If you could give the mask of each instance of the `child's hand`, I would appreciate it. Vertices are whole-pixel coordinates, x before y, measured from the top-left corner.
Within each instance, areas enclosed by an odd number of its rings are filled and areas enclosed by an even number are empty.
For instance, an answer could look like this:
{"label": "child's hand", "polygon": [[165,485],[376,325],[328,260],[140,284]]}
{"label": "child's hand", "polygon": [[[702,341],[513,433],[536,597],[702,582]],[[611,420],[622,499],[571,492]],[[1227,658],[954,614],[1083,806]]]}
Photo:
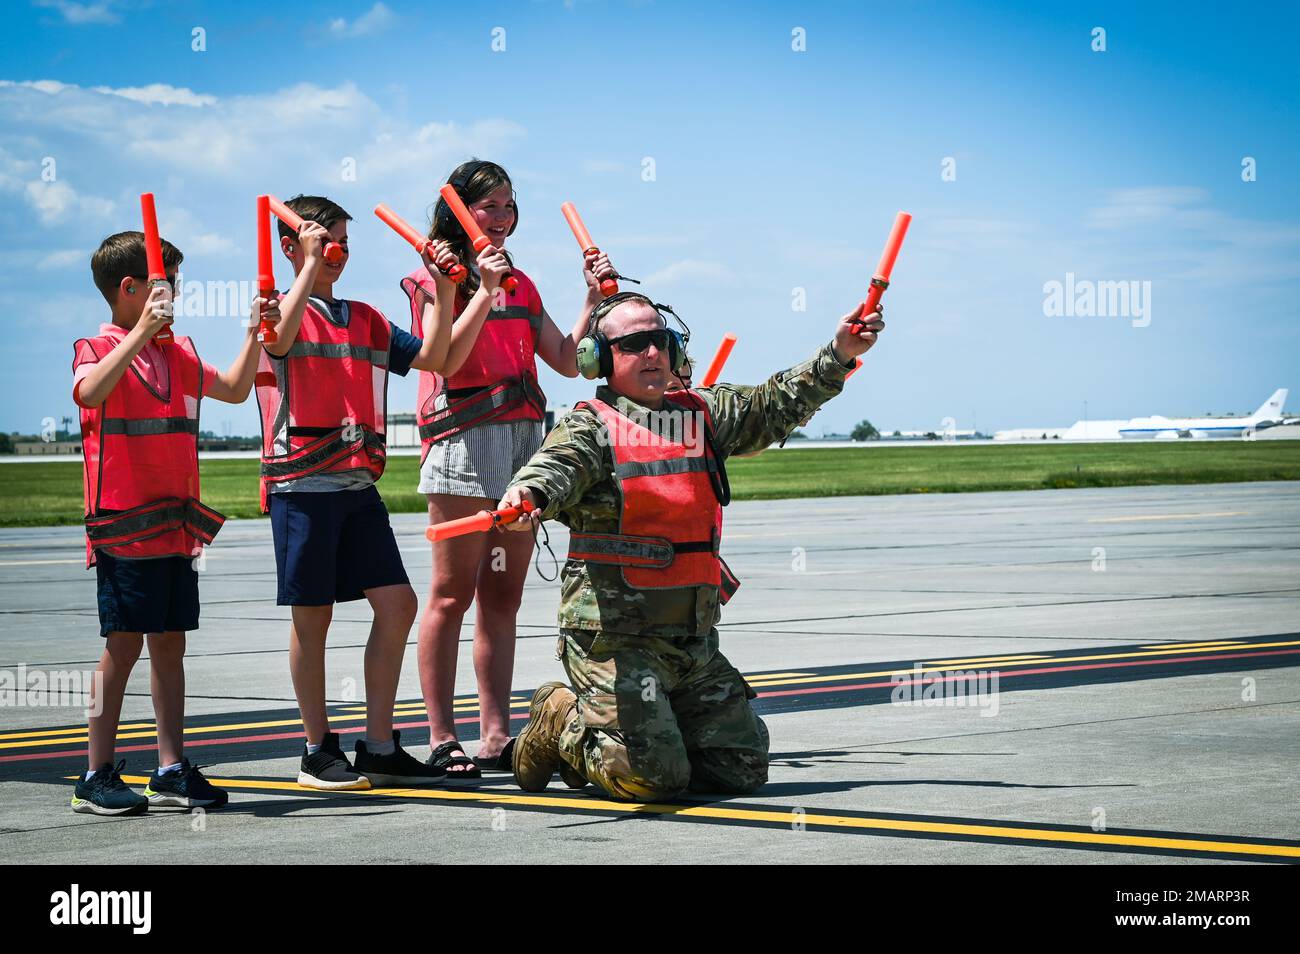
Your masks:
{"label": "child's hand", "polygon": [[264,321],[277,325],[281,317],[280,310],[280,303],[278,298],[269,299],[262,297],[257,297],[252,301],[249,326],[250,334],[256,334],[260,323]]}
{"label": "child's hand", "polygon": [[510,265],[503,252],[495,247],[489,244],[478,254],[477,263],[483,289],[490,294],[494,293],[504,279],[510,272]]}
{"label": "child's hand", "polygon": [[834,349],[838,356],[846,360],[858,357],[868,351],[876,343],[879,334],[885,326],[882,318],[883,306],[878,306],[876,311],[864,318],[860,317],[860,306],[855,306],[851,312],[840,319],[834,341]]}
{"label": "child's hand", "polygon": [[305,221],[299,230],[298,238],[304,257],[304,261],[322,261],[324,247],[330,241],[329,231],[317,223],[310,221]]}
{"label": "child's hand", "polygon": [[151,338],[172,322],[174,313],[171,289],[162,283],[152,287],[147,298],[138,323],[142,333]]}
{"label": "child's hand", "polygon": [[584,263],[583,274],[591,295],[601,296],[600,283],[605,280],[618,278],[617,272],[606,253],[590,249],[584,251]]}
{"label": "child's hand", "polygon": [[459,264],[459,259],[449,242],[445,240],[438,240],[428,247],[422,256],[427,270],[434,279],[437,286],[440,290],[454,289],[454,284],[444,272]]}

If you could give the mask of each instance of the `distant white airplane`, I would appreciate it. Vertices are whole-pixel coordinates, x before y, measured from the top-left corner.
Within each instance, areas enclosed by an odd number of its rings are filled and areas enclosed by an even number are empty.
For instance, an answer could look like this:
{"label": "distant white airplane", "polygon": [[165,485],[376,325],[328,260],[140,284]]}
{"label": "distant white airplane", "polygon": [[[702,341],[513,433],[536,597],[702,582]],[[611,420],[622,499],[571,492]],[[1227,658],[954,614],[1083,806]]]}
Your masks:
{"label": "distant white airplane", "polygon": [[1256,431],[1283,424],[1283,408],[1289,391],[1285,388],[1278,390],[1250,416],[1230,418],[1174,419],[1157,416],[1134,418],[1118,430],[1122,439],[1177,439],[1181,438],[1202,439],[1241,438],[1247,430]]}

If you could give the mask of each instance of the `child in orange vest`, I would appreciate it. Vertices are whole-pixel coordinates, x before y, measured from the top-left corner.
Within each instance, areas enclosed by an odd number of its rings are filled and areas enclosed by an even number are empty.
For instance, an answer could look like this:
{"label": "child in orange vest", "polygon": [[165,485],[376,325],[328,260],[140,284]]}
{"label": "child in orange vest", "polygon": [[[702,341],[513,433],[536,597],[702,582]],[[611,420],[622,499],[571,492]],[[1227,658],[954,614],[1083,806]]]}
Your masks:
{"label": "child in orange vest", "polygon": [[[170,343],[156,343],[153,336],[172,322],[172,288],[160,283],[149,286],[143,234],[132,230],[107,237],[91,258],[95,284],[110,305],[112,322],[101,326],[98,335],[75,342],[73,398],[81,409],[88,566],[96,566],[101,633],[107,643],[95,675],[89,722],[89,771],[77,782],[71,804],[74,811],[102,815],[136,815],[156,806],[216,808],[226,803],[227,793],[212,786],[182,753],[185,633],[199,625],[198,576],[194,562],[225,519],[200,503],[197,451],[200,403],[205,396],[237,405],[247,398],[256,366],[255,320],[263,307],[278,318],[277,304],[256,299],[244,345],[231,367],[223,374],[201,360],[191,339],[178,335]],[[141,797],[119,777],[125,762],[113,764],[114,746],[127,681],[147,635],[160,762]],[[162,249],[169,285],[173,283],[183,253],[164,240]]]}

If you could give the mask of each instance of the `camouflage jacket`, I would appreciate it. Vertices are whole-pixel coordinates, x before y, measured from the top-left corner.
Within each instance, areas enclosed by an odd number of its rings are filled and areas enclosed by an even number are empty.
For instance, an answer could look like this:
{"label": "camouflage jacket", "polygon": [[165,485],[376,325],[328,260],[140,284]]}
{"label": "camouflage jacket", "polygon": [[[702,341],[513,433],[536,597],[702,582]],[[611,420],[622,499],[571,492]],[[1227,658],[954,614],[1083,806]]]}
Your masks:
{"label": "camouflage jacket", "polygon": [[[570,559],[562,566],[559,623],[562,628],[670,637],[706,635],[720,618],[717,586],[699,586],[643,591],[628,585],[619,566],[595,564]],[[543,519],[556,519],[573,530],[590,533],[618,533],[622,504],[613,472],[613,455],[600,418],[590,409],[576,408],[558,422],[536,454],[514,476],[511,486],[526,486],[546,496]],[[852,367],[839,363],[828,343],[811,359],[775,375],[759,386],[722,384],[695,390],[706,402],[713,420],[716,451],[721,458],[760,451],[788,436],[805,419],[842,390],[845,376]],[[644,420],[653,412],[601,385],[595,396],[634,420]]]}

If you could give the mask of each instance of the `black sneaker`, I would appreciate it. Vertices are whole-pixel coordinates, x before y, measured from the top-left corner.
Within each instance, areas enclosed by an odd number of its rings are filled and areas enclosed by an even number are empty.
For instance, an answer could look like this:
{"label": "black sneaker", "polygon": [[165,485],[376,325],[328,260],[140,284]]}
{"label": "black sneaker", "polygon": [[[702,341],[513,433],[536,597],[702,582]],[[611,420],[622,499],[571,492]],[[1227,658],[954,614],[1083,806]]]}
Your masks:
{"label": "black sneaker", "polygon": [[298,779],[298,785],[308,788],[327,791],[366,790],[371,789],[371,783],[367,777],[356,772],[343,754],[339,745],[337,734],[327,733],[318,751],[312,755],[308,753],[305,744]]}
{"label": "black sneaker", "polygon": [[207,809],[223,807],[228,801],[228,793],[212,785],[202,774],[199,766],[192,765],[186,757],[180,770],[160,776],[155,769],[144,792],[150,806]]}
{"label": "black sneaker", "polygon": [[358,739],[355,744],[355,760],[357,771],[362,772],[377,787],[402,787],[440,785],[444,783],[447,775],[445,768],[428,765],[419,761],[400,747],[400,731],[393,730],[394,753],[386,755],[377,755],[368,751],[364,740]]}
{"label": "black sneaker", "polygon": [[70,805],[74,812],[110,816],[122,816],[142,814],[148,812],[149,800],[130,789],[121,779],[121,771],[126,764],[124,759],[115,765],[104,763],[88,780],[83,777],[76,784]]}

